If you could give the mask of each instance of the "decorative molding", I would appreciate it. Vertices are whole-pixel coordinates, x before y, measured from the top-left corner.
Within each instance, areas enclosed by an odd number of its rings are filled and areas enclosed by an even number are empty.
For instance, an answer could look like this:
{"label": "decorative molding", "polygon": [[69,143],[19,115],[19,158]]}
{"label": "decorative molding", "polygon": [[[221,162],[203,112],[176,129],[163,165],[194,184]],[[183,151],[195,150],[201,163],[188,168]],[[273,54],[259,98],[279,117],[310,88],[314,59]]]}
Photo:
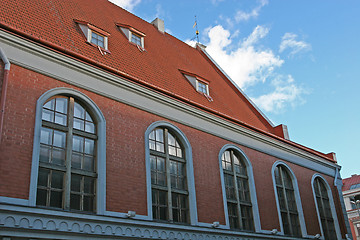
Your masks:
{"label": "decorative molding", "polygon": [[117,218],[82,214],[61,214],[61,211],[43,210],[39,213],[35,208],[13,207],[9,208],[5,205],[0,205],[0,230],[2,235],[13,237],[34,237],[39,238],[44,237],[52,239],[69,239],[70,235],[72,239],[82,238],[91,239],[97,238],[106,239],[113,239],[114,237],[122,239],[150,239],[195,240],[241,240],[290,239],[280,236],[276,236],[268,234],[249,233],[210,228],[169,224],[160,224],[160,223]]}

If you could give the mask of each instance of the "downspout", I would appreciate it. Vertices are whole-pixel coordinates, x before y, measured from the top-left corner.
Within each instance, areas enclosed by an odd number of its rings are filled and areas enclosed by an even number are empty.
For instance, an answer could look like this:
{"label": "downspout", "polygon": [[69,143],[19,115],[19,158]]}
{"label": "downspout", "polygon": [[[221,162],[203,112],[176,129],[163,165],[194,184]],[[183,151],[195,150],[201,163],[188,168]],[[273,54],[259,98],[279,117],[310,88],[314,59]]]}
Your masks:
{"label": "downspout", "polygon": [[9,72],[10,72],[10,65],[11,65],[2,48],[0,48],[0,57],[4,64],[4,73],[3,78],[1,95],[0,104],[0,115],[1,113],[0,120],[0,144],[1,144],[3,129],[4,118],[5,110],[5,105],[7,89]]}
{"label": "downspout", "polygon": [[345,235],[347,240],[349,240],[353,239],[351,232],[350,225],[348,220],[348,216],[347,214],[343,196],[342,191],[342,186],[343,186],[339,170],[341,168],[336,168],[336,171],[334,181],[334,185],[336,186],[337,190],[337,194],[339,198],[342,212],[342,217],[344,221],[346,230],[347,233]]}

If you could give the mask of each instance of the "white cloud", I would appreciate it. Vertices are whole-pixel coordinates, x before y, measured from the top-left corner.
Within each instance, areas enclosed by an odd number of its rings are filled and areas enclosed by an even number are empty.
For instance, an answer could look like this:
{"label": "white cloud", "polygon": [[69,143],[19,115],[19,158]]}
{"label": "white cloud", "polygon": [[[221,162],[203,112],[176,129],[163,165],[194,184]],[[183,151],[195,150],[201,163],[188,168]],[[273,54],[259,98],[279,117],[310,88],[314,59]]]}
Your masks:
{"label": "white cloud", "polygon": [[262,7],[263,7],[268,4],[268,0],[261,0],[257,2],[259,2],[259,5],[257,6],[249,12],[245,12],[241,10],[237,11],[235,18],[236,22],[245,21],[249,20],[250,18],[254,18],[258,17],[260,11]]}
{"label": "white cloud", "polygon": [[272,81],[271,84],[275,89],[273,92],[251,99],[256,105],[265,111],[270,112],[278,112],[283,111],[286,106],[289,105],[294,106],[298,104],[302,104],[304,101],[301,96],[307,92],[301,87],[295,84],[294,78],[290,75],[286,76],[278,75],[277,78]]}
{"label": "white cloud", "polygon": [[134,7],[140,3],[142,1],[140,0],[108,0],[111,2],[129,11],[132,11]]}
{"label": "white cloud", "polygon": [[232,43],[232,37],[229,31],[224,29],[220,24],[214,27],[209,29],[207,34],[210,40],[207,46],[206,50],[234,81],[239,87],[244,88],[255,84],[258,82],[264,82],[266,79],[273,71],[276,67],[280,67],[284,62],[269,49],[261,50],[257,50],[254,45],[256,43],[267,35],[269,29],[265,28],[261,26],[257,26],[251,34],[240,45],[237,49],[228,52],[226,49],[229,48]]}
{"label": "white cloud", "polygon": [[296,34],[292,33],[285,33],[282,39],[279,50],[280,53],[284,52],[287,49],[291,50],[290,51],[290,56],[292,56],[302,51],[307,51],[311,49],[311,45],[307,43],[304,41],[297,41],[296,39],[298,36]]}
{"label": "white cloud", "polygon": [[[263,89],[267,91],[262,95],[252,97],[252,99],[263,111],[276,113],[283,111],[288,105],[293,106],[303,102],[302,95],[306,93],[303,88],[297,85],[291,75],[285,76],[276,73],[276,69],[280,68],[285,62],[270,49],[258,47],[261,40],[267,36],[269,32],[269,28],[262,26],[255,27],[252,33],[241,41],[237,42],[234,37],[238,32],[232,34],[220,25],[206,29],[207,35],[209,39],[206,50],[240,88],[244,89],[252,87],[252,93],[254,88]],[[196,42],[188,40],[187,43],[194,46]],[[258,93],[261,91],[255,91]]]}

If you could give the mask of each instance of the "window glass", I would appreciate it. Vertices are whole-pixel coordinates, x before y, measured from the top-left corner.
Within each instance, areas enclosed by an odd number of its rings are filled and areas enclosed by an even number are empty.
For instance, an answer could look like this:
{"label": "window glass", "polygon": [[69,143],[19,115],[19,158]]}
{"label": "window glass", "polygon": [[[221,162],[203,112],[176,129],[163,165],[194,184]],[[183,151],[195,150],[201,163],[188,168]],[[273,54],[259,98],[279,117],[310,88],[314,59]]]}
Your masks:
{"label": "window glass", "polygon": [[222,156],[222,163],[224,178],[225,188],[227,201],[228,211],[229,220],[231,228],[250,231],[254,231],[254,225],[252,211],[252,205],[250,197],[248,178],[247,174],[246,167],[238,152],[232,149],[229,149],[224,152]]}
{"label": "window glass", "polygon": [[150,162],[151,170],[152,201],[153,219],[184,223],[189,223],[189,218],[188,195],[186,179],[186,163],[183,152],[184,150],[175,135],[170,133],[168,129],[164,128],[155,128],[149,135]]}
{"label": "window glass", "polygon": [[141,37],[134,33],[132,33],[131,42],[132,42],[139,46],[142,46],[141,41]]}
{"label": "window glass", "polygon": [[91,39],[91,43],[95,43],[94,44],[99,46],[103,48],[104,48],[104,37],[92,31]]}
{"label": "window glass", "polygon": [[[95,182],[97,174],[95,169],[96,149],[95,149],[97,137],[95,133],[95,124],[92,119],[90,114],[81,104],[71,97],[58,96],[51,99],[44,104],[42,111],[42,124],[40,136],[40,146],[39,169],[36,205],[71,210],[69,209],[92,212],[95,212]],[[64,193],[68,188],[64,185],[69,183],[70,195]],[[87,129],[85,124],[90,124],[93,128]],[[68,183],[63,180],[69,177],[71,179]],[[76,175],[71,172],[76,169]],[[66,159],[67,153],[70,158]],[[70,116],[69,117],[69,113],[74,113]],[[71,177],[66,175],[71,174]]]}
{"label": "window glass", "polygon": [[198,91],[207,95],[208,94],[207,89],[207,85],[199,81],[198,82]]}
{"label": "window glass", "polygon": [[336,233],[335,231],[334,222],[330,205],[329,198],[326,186],[322,179],[318,177],[316,177],[313,184],[314,184],[314,190],[315,195],[321,222],[321,224],[325,239],[333,240],[337,239]]}
{"label": "window glass", "polygon": [[292,179],[287,169],[283,165],[278,165],[275,169],[274,173],[275,175],[276,190],[280,209],[283,226],[284,234],[287,235],[301,237],[301,232],[297,208],[292,180]]}

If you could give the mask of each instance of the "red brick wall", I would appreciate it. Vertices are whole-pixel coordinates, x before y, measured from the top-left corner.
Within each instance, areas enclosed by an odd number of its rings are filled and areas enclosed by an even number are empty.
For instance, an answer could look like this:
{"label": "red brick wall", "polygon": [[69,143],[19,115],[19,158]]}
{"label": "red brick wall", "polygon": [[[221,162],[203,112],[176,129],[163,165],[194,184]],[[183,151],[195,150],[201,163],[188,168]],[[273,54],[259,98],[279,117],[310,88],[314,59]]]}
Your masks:
{"label": "red brick wall", "polygon": [[[67,84],[28,70],[13,64],[10,72],[3,134],[0,149],[0,196],[28,199],[31,167],[36,101],[45,91],[58,87],[65,87],[77,89],[85,94],[94,101],[101,110],[106,119],[107,163],[107,210],[111,211],[126,212],[134,209],[138,214],[147,215],[146,189],[144,133],[150,124],[159,120],[167,120],[160,117]],[[187,136],[192,148],[198,216],[199,221],[210,223],[216,221],[225,224],[218,155],[220,150],[228,141],[177,123],[172,122]],[[244,151],[251,162],[253,169],[262,228],[268,230],[275,228],[280,229],[271,172],[272,167],[277,158],[268,155],[242,146],[238,146]],[[316,212],[314,200],[311,189],[311,179],[314,171],[289,163],[290,167],[297,177],[308,233],[312,235],[320,232]],[[333,178],[326,177],[334,192]],[[337,195],[333,193],[335,200]]]}

